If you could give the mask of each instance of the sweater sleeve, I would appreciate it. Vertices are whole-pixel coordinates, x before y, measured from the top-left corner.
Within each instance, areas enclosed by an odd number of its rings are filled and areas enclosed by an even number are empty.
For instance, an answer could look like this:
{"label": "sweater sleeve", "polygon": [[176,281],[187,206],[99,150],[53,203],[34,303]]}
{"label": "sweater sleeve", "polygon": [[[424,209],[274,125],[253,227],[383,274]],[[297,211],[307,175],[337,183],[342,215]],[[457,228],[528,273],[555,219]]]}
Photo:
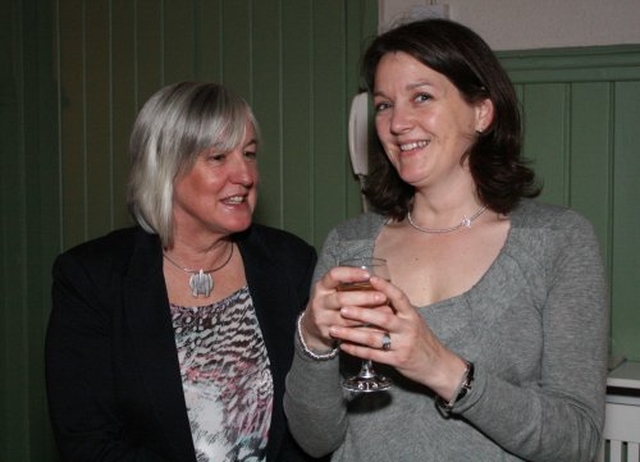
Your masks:
{"label": "sweater sleeve", "polygon": [[598,242],[591,226],[585,219],[568,210],[562,220],[562,225],[550,230],[541,248],[546,267],[537,285],[545,289],[542,295],[541,317],[543,338],[539,381],[535,384],[526,386],[515,384],[492,373],[490,363],[478,367],[474,390],[459,405],[456,411],[505,449],[524,459],[534,461],[585,461],[594,459],[600,441],[604,418],[604,400],[606,388],[606,379],[608,320],[608,299]]}
{"label": "sweater sleeve", "polygon": [[[286,379],[286,390],[284,400],[284,407],[291,433],[302,448],[312,456],[317,457],[329,454],[339,447],[343,440],[347,424],[346,409],[340,384],[339,355],[330,360],[318,361],[309,358],[303,353],[301,345],[296,335],[294,356],[291,368]],[[321,278],[323,274],[336,264],[335,252],[340,246],[338,236],[335,230],[330,232],[325,242],[315,269],[314,282]]]}
{"label": "sweater sleeve", "polygon": [[284,401],[284,406],[288,419],[291,432],[298,443],[306,452],[315,457],[319,457],[329,454],[338,448],[343,441],[347,425],[345,404],[343,399],[339,376],[338,357],[325,361],[316,361],[305,356],[296,339],[296,350],[291,369],[286,380],[287,389]]}

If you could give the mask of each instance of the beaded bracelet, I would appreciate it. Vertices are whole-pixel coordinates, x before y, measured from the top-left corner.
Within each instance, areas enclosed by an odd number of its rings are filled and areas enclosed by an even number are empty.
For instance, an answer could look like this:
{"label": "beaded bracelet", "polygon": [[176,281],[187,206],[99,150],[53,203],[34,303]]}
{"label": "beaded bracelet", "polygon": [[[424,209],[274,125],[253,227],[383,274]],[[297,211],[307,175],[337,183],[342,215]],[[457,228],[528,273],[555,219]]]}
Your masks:
{"label": "beaded bracelet", "polygon": [[451,412],[455,404],[465,397],[471,389],[474,378],[475,370],[473,362],[466,361],[466,368],[465,373],[452,399],[448,402],[438,395],[435,401],[438,409],[443,413],[448,416]]}
{"label": "beaded bracelet", "polygon": [[324,361],[332,359],[336,357],[339,351],[339,348],[332,348],[329,352],[320,354],[316,353],[309,348],[306,343],[302,334],[301,324],[304,316],[305,312],[302,312],[299,316],[297,320],[297,336],[300,343],[303,351],[305,355],[317,361]]}

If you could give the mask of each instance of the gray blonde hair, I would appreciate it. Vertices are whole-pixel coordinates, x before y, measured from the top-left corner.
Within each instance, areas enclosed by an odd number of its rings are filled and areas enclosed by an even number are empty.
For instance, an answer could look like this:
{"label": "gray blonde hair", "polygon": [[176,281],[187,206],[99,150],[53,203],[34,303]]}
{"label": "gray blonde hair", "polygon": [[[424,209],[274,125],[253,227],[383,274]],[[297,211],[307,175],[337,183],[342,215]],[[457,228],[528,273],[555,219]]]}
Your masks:
{"label": "gray blonde hair", "polygon": [[127,200],[130,213],[139,225],[148,232],[158,234],[164,247],[171,247],[173,243],[173,188],[175,179],[192,168],[201,152],[208,148],[214,147],[221,152],[231,151],[243,141],[247,122],[252,124],[258,137],[259,128],[253,112],[246,101],[223,86],[215,83],[180,82],[163,88],[150,97],[139,112],[132,131],[129,148],[132,161]]}

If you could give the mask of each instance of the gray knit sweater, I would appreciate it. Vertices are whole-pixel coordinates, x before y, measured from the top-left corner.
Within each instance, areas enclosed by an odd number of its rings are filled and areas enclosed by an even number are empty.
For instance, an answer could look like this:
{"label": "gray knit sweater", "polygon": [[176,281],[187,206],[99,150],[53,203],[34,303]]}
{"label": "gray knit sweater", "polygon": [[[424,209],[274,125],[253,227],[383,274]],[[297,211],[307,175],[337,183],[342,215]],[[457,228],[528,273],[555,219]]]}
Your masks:
{"label": "gray knit sweater", "polygon": [[[455,406],[452,416],[446,419],[436,408],[431,390],[405,379],[390,368],[376,365],[396,382],[391,391],[352,396],[342,391],[338,376],[355,372],[360,362],[346,355],[327,361],[315,361],[303,355],[299,342],[287,383],[285,407],[292,433],[303,448],[314,456],[335,451],[332,460],[355,462],[423,461],[452,462],[460,461],[489,462],[526,460],[564,462],[593,460],[599,443],[603,425],[608,336],[608,300],[598,243],[590,223],[574,211],[525,199],[510,215],[511,229],[502,251],[480,281],[465,294],[417,309],[445,346],[476,364],[476,375],[472,391]],[[316,280],[339,260],[355,254],[372,254],[375,239],[386,219],[376,214],[364,214],[337,227],[328,235],[315,273]]]}

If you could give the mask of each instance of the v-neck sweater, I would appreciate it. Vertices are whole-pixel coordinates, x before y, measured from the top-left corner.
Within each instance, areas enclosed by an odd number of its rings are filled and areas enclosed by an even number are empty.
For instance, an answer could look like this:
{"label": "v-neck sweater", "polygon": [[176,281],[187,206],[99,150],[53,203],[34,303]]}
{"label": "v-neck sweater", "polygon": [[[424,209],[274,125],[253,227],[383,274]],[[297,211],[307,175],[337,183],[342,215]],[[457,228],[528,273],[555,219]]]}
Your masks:
{"label": "v-neck sweater", "polygon": [[[429,327],[446,347],[475,364],[475,378],[471,391],[456,404],[450,417],[443,416],[436,408],[432,391],[401,376],[395,370],[375,365],[395,382],[390,392],[350,395],[340,387],[340,368],[350,375],[360,362],[342,353],[335,360],[315,361],[304,355],[298,341],[285,396],[285,409],[293,435],[311,455],[334,452],[332,462],[436,461],[586,461],[594,459],[603,427],[608,345],[608,297],[598,241],[591,223],[574,210],[524,199],[509,216],[510,228],[506,242],[489,269],[473,287],[461,295],[426,306],[416,308]],[[338,226],[329,233],[315,271],[315,281],[342,258],[373,254],[375,239],[387,220],[379,214],[365,213]]]}

